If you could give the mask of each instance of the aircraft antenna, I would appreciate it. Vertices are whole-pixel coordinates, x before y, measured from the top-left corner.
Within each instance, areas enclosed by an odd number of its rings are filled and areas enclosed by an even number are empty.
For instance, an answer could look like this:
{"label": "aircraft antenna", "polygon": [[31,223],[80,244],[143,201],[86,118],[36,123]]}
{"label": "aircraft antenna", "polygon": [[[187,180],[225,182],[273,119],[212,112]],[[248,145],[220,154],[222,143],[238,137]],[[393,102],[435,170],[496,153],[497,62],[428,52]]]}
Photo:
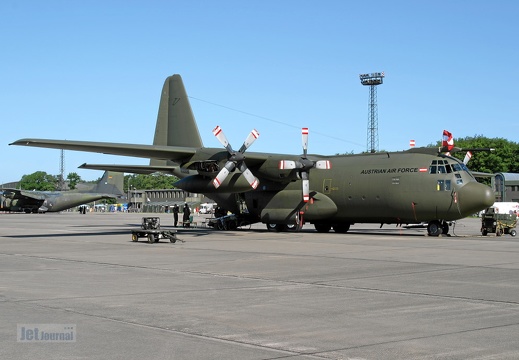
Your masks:
{"label": "aircraft antenna", "polygon": [[377,91],[376,86],[383,83],[383,78],[385,77],[384,72],[375,72],[377,73],[365,74],[359,74],[361,84],[370,87],[369,92],[369,101],[368,105],[369,113],[368,125],[367,142],[367,151],[373,153],[377,152],[379,143],[378,138],[378,120],[377,97]]}

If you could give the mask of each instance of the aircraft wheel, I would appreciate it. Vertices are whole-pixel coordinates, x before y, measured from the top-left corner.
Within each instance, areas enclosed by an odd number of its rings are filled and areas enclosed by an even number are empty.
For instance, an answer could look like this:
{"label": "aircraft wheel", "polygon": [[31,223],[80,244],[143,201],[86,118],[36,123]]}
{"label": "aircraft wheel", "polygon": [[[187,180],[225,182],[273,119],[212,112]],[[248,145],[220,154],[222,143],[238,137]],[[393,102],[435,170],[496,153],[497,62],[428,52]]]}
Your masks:
{"label": "aircraft wheel", "polygon": [[487,236],[488,232],[487,229],[483,229],[482,231],[482,235],[485,236]]}
{"label": "aircraft wheel", "polygon": [[237,221],[235,220],[231,220],[233,221],[229,221],[227,225],[227,229],[225,230],[230,230],[232,231],[237,230],[238,226]]}
{"label": "aircraft wheel", "polygon": [[286,225],[282,224],[276,224],[268,223],[267,225],[267,229],[270,231],[274,231],[278,232],[285,231],[286,229]]}
{"label": "aircraft wheel", "polygon": [[427,229],[429,236],[438,236],[443,232],[443,228],[438,220],[434,220],[430,222],[429,223]]}
{"label": "aircraft wheel", "polygon": [[516,230],[512,230],[508,233],[513,237],[515,237],[517,234]]}
{"label": "aircraft wheel", "polygon": [[290,232],[299,232],[302,228],[303,224],[301,223],[297,224],[289,224],[284,226],[286,226],[286,230]]}
{"label": "aircraft wheel", "polygon": [[148,242],[150,243],[154,243],[155,241],[154,235],[152,234],[148,234]]}
{"label": "aircraft wheel", "polygon": [[348,223],[343,223],[339,224],[335,224],[334,223],[333,228],[336,233],[345,233],[349,230],[350,226],[350,224]]}
{"label": "aircraft wheel", "polygon": [[133,233],[132,236],[132,240],[133,242],[137,242],[138,241],[138,237],[137,234]]}
{"label": "aircraft wheel", "polygon": [[449,225],[445,220],[442,224],[442,234],[447,235],[449,231]]}
{"label": "aircraft wheel", "polygon": [[322,223],[315,223],[314,226],[317,232],[322,233],[326,233],[330,231],[331,227],[331,225],[330,224]]}

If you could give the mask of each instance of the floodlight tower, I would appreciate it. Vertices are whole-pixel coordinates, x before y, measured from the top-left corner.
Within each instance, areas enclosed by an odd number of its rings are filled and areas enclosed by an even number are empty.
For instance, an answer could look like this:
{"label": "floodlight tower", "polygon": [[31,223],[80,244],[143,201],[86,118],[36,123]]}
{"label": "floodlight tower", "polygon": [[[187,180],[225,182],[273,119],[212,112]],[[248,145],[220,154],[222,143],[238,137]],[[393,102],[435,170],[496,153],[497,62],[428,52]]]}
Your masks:
{"label": "floodlight tower", "polygon": [[359,75],[362,85],[368,86],[370,87],[369,110],[368,133],[367,137],[368,149],[369,152],[374,153],[378,151],[378,121],[377,98],[377,93],[376,86],[383,83],[383,78],[385,77],[384,72],[376,72],[378,73],[364,74]]}
{"label": "floodlight tower", "polygon": [[64,151],[65,150],[61,149],[60,162],[60,171],[58,183],[58,190],[60,190],[60,191],[64,190],[64,181],[65,161],[65,156]]}

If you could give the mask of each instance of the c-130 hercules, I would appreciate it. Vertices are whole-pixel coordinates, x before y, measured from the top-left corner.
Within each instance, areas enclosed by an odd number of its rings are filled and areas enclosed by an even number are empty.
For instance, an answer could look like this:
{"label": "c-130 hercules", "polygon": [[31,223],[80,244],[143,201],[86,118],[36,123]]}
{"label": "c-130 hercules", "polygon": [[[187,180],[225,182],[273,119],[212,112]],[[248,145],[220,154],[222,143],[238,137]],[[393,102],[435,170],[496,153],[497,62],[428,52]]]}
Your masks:
{"label": "c-130 hercules", "polygon": [[105,171],[102,177],[91,189],[84,191],[75,190],[65,191],[36,191],[5,188],[0,188],[0,211],[16,212],[35,213],[58,212],[95,201],[103,199],[116,199],[124,197],[123,184],[124,173]]}
{"label": "c-130 hercules", "polygon": [[153,145],[38,139],[21,139],[10,144],[25,146],[94,152],[152,159],[149,166],[85,164],[81,168],[101,169],[139,173],[150,173],[159,171],[176,175],[181,179],[174,185],[189,192],[201,193],[213,199],[219,206],[236,214],[239,220],[266,223],[268,228],[277,230],[300,229],[304,223],[312,223],[318,232],[334,231],[343,234],[355,223],[403,224],[427,222],[429,235],[435,236],[449,233],[448,222],[469,216],[492,205],[495,199],[491,188],[477,182],[463,162],[446,154],[442,148],[415,148],[405,151],[368,154],[323,156],[307,154],[308,129],[303,129],[303,155],[245,152],[260,134],[254,129],[239,150],[233,149],[219,126],[212,131],[226,149],[204,147],[181,77],[175,74],[167,78],[163,87]]}

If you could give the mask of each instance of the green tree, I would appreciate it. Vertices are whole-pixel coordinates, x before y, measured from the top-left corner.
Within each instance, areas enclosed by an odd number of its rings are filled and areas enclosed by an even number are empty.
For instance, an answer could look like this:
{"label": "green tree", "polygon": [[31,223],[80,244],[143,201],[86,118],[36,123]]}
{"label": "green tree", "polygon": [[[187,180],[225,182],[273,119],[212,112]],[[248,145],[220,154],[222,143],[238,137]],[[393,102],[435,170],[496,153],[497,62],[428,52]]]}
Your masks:
{"label": "green tree", "polygon": [[176,187],[173,184],[179,180],[176,176],[167,175],[158,173],[159,174],[152,174],[148,175],[144,174],[140,174],[126,175],[124,179],[124,185],[125,189],[132,188],[144,190],[159,189],[171,189]]}
{"label": "green tree", "polygon": [[[491,148],[496,150],[491,152],[487,151],[482,151],[474,152],[470,161],[467,166],[473,171],[480,172],[494,173],[501,172],[519,172],[519,144],[502,138],[488,138],[481,135],[475,135],[477,136],[453,139],[456,147],[465,148]],[[465,156],[466,152],[458,152],[453,155],[462,160]]]}
{"label": "green tree", "polygon": [[76,189],[77,184],[80,182],[81,182],[81,178],[76,172],[72,172],[67,175],[68,185],[69,189],[72,190]]}
{"label": "green tree", "polygon": [[58,179],[57,177],[46,173],[42,171],[38,171],[31,174],[22,176],[20,183],[21,188],[27,190],[53,191],[56,190]]}

